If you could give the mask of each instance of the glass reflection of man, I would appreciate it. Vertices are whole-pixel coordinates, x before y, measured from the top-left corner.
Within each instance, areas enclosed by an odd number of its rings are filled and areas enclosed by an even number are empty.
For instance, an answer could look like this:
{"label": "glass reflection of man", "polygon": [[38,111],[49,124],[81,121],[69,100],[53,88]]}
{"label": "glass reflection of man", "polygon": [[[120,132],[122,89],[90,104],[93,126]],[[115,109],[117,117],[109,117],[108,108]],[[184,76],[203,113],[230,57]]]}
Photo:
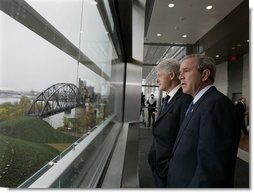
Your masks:
{"label": "glass reflection of man", "polygon": [[145,122],[144,119],[144,114],[145,100],[145,94],[144,96],[143,92],[141,92],[141,101],[140,114],[142,117],[142,122],[144,123]]}
{"label": "glass reflection of man", "polygon": [[154,96],[154,94],[151,94],[149,98],[146,103],[147,103],[148,107],[148,127],[152,126],[151,125],[151,118],[152,120],[152,125],[154,124],[155,120],[156,103],[157,102]]}

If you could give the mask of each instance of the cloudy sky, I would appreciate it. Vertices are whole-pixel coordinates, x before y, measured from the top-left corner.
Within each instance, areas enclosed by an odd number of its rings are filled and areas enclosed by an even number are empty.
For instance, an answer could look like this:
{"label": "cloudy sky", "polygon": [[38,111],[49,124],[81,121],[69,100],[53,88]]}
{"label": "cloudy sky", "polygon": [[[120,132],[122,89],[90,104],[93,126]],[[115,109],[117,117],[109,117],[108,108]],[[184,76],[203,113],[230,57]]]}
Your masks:
{"label": "cloudy sky", "polygon": [[[76,83],[77,79],[77,67],[78,63],[68,55],[33,32],[4,13],[0,11],[0,89],[23,90],[31,90],[42,91],[54,84],[61,82]],[[111,59],[112,49],[109,39],[105,34],[106,33],[96,7],[91,0],[84,0],[83,18],[81,26],[82,0],[25,0],[77,47],[80,47],[87,56],[97,64],[99,59],[104,61],[98,65],[110,76],[111,69],[109,64]],[[105,81],[100,78],[92,72],[82,65],[79,66],[79,77],[87,82],[87,84],[96,88],[96,92],[107,92],[100,85],[105,85]],[[80,37],[80,29],[81,31],[81,40],[79,43]],[[93,14],[93,20],[90,19]]]}

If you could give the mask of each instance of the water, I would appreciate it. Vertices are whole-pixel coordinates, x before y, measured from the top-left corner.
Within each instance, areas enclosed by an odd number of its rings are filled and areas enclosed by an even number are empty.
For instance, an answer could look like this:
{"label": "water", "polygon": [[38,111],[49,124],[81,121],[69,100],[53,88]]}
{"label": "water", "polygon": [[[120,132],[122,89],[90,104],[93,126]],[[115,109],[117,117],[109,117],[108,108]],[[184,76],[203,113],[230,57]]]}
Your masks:
{"label": "water", "polygon": [[20,100],[20,98],[0,98],[0,104],[8,102],[12,103],[17,102],[21,101]]}

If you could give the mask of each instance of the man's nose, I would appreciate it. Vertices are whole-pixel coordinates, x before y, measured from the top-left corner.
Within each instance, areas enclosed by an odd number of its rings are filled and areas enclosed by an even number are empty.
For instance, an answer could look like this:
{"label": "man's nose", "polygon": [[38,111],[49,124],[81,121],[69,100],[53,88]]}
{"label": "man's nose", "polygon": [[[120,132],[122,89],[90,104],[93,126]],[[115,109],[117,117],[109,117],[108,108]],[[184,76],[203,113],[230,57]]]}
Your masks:
{"label": "man's nose", "polygon": [[178,79],[179,77],[179,80],[183,79],[183,77],[182,73],[180,73]]}

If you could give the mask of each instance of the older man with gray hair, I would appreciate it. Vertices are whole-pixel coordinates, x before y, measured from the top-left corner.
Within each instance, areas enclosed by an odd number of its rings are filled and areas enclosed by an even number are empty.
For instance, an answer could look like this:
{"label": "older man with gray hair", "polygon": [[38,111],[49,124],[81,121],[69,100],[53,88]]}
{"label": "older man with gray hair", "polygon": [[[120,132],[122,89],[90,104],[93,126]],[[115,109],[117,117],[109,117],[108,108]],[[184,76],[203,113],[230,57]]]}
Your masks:
{"label": "older man with gray hair", "polygon": [[192,99],[192,97],[183,93],[180,83],[179,76],[179,68],[180,66],[178,61],[174,59],[166,59],[158,64],[156,68],[157,72],[157,83],[161,91],[165,91],[167,94],[165,98],[159,111],[158,117],[153,126],[153,140],[148,157],[148,161],[152,171],[155,182],[156,187],[161,188],[166,187],[168,167],[170,157],[174,143],[182,121],[184,119],[185,113]]}

